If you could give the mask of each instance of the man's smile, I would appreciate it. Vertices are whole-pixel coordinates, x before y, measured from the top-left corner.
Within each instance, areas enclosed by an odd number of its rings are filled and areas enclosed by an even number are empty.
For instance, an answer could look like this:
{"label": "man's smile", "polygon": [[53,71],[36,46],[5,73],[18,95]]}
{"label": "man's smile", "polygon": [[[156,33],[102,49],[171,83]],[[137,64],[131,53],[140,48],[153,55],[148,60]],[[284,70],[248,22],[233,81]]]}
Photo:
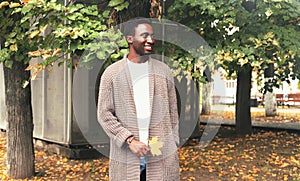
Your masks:
{"label": "man's smile", "polygon": [[146,51],[152,51],[152,45],[145,45],[144,48]]}

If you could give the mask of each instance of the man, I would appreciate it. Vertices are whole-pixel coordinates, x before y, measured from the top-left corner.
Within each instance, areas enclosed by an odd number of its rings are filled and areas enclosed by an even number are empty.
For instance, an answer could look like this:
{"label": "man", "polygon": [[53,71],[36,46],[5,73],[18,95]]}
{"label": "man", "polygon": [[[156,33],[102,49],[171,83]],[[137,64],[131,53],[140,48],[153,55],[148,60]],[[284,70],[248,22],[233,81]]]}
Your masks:
{"label": "man", "polygon": [[[154,43],[152,26],[150,21],[146,19],[135,19],[125,23],[125,30],[124,34],[129,46],[129,54],[119,61],[113,64],[106,69],[101,77],[97,112],[99,122],[110,139],[110,163],[109,168],[110,180],[117,181],[122,181],[126,180],[131,181],[145,180],[160,181],[175,181],[179,180],[179,166],[177,150],[177,145],[179,144],[178,129],[178,117],[176,95],[173,77],[169,68],[163,63],[150,57],[152,52]],[[161,153],[156,154],[152,154],[148,144],[154,137],[164,144],[160,149]]]}

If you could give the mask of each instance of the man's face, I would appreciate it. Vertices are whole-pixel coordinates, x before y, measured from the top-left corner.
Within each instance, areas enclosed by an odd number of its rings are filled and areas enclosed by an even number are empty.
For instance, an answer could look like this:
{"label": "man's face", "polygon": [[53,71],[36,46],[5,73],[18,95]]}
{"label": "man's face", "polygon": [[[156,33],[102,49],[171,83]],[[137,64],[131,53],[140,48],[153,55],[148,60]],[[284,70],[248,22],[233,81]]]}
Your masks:
{"label": "man's face", "polygon": [[135,29],[135,34],[133,38],[132,47],[133,45],[133,51],[135,51],[135,53],[141,56],[151,54],[153,47],[154,43],[153,34],[153,30],[151,25],[147,24],[139,24]]}

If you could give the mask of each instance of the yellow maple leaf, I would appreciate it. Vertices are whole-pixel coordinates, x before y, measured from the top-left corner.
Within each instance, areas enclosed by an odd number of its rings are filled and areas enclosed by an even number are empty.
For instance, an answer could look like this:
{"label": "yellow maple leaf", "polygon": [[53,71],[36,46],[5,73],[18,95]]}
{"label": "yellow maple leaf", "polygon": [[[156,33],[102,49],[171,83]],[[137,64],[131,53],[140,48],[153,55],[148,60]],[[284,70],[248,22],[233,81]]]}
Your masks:
{"label": "yellow maple leaf", "polygon": [[40,33],[40,31],[38,30],[34,30],[36,31],[31,32],[29,36],[30,39],[34,38],[34,37]]}
{"label": "yellow maple leaf", "polygon": [[10,50],[13,51],[17,51],[18,49],[18,48],[17,44],[14,44],[10,45]]}
{"label": "yellow maple leaf", "polygon": [[42,26],[39,28],[40,32],[44,32],[48,26],[48,24],[44,25],[46,26]]}
{"label": "yellow maple leaf", "polygon": [[10,3],[9,6],[11,8],[19,7],[20,5],[20,3]]}
{"label": "yellow maple leaf", "polygon": [[164,142],[158,141],[158,137],[156,136],[154,137],[150,140],[149,139],[149,144],[150,150],[153,156],[158,156],[162,154],[160,150],[161,146],[162,148],[164,144]]}
{"label": "yellow maple leaf", "polygon": [[9,2],[5,1],[3,2],[1,2],[0,5],[0,9],[5,6],[8,6],[9,4]]}
{"label": "yellow maple leaf", "polygon": [[68,162],[68,158],[63,158],[62,161],[64,163]]}

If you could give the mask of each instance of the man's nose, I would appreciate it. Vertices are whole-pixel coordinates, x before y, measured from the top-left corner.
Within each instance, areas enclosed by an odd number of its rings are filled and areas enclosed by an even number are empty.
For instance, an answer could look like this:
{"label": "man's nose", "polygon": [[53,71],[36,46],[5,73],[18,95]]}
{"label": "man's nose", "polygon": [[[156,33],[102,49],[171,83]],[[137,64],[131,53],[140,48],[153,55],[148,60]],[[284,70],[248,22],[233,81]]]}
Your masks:
{"label": "man's nose", "polygon": [[154,43],[155,40],[154,39],[152,36],[148,36],[147,39],[147,43]]}

